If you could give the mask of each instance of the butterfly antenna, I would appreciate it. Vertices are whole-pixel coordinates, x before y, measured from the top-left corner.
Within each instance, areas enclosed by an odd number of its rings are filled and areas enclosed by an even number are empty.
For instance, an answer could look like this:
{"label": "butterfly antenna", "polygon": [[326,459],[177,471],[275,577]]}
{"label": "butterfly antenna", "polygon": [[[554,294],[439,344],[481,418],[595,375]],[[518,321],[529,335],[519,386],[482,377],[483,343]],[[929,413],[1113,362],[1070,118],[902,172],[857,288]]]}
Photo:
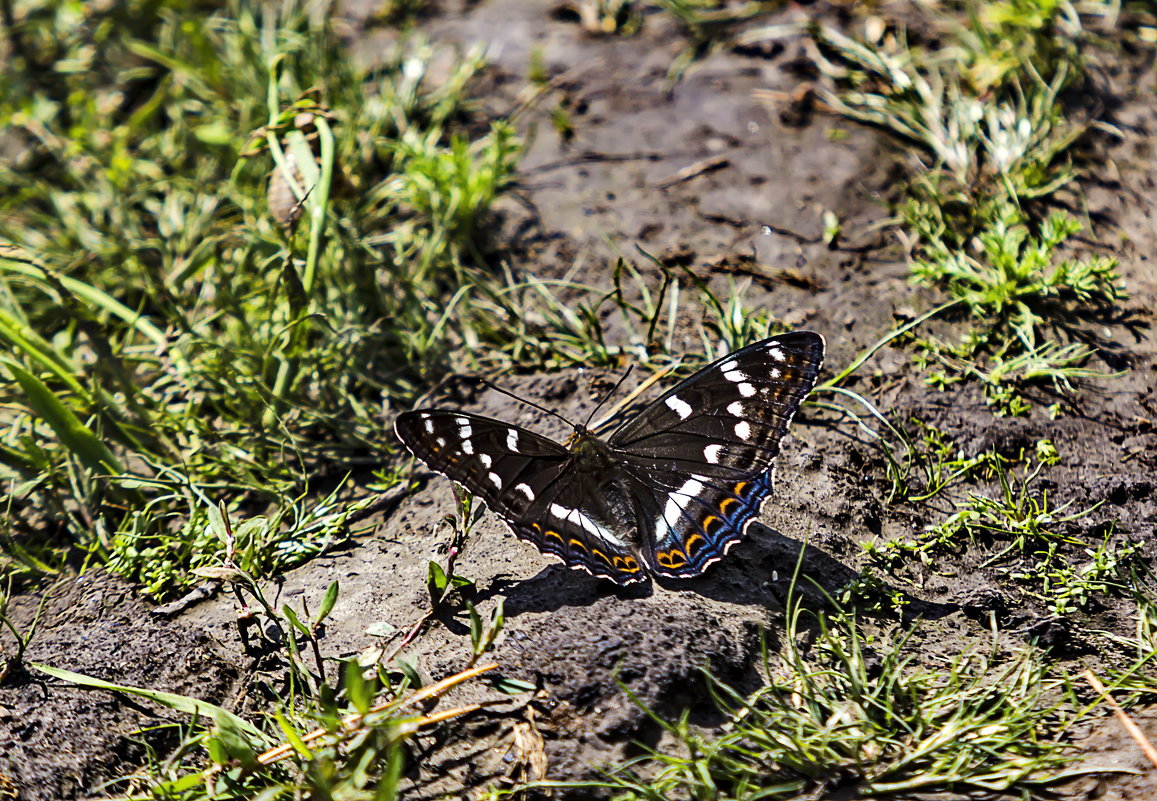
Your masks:
{"label": "butterfly antenna", "polygon": [[584,424],[584,428],[589,428],[592,420],[608,399],[614,396],[614,395],[625,381],[633,369],[634,365],[632,363],[627,369],[623,375],[616,383],[611,390],[602,397],[590,414]]}
{"label": "butterfly antenna", "polygon": [[486,379],[480,377],[475,380],[489,388],[522,403],[561,420],[572,428],[576,429],[579,427],[562,415],[552,410],[524,398],[518,396]]}
{"label": "butterfly antenna", "polygon": [[636,387],[625,397],[618,401],[605,418],[591,426],[592,430],[598,430],[605,426],[651,387],[674,372],[681,365],[678,361],[654,373]]}

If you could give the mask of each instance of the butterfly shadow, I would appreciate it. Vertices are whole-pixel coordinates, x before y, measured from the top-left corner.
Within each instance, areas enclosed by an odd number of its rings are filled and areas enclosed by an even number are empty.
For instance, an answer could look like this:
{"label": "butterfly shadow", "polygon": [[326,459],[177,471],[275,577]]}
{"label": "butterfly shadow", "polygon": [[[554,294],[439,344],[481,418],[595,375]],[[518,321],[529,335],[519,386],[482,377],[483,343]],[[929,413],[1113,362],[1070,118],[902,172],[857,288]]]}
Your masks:
{"label": "butterfly shadow", "polygon": [[[789,537],[761,523],[755,523],[750,527],[744,540],[737,544],[724,559],[701,576],[686,580],[656,579],[664,589],[677,592],[694,592],[711,599],[737,605],[758,606],[773,611],[781,611],[785,608],[794,568],[800,562],[800,576],[795,589],[809,607],[831,606],[830,600],[861,574],[814,546]],[[898,594],[904,601],[904,616],[937,619],[959,610],[959,604],[935,602],[913,596],[898,587],[885,583],[886,592]]]}
{"label": "butterfly shadow", "polygon": [[649,597],[655,592],[650,582],[641,582],[624,586],[620,586],[559,564],[549,566],[532,578],[522,579],[498,575],[484,588],[478,588],[478,598],[484,600],[497,596],[505,598],[504,609],[507,619],[524,613],[539,612],[553,612],[565,607],[588,607],[604,597],[614,596],[626,601]]}
{"label": "butterfly shadow", "polygon": [[[524,579],[500,575],[477,591],[476,602],[500,596],[505,599],[505,613],[508,618],[531,612],[553,612],[565,607],[585,607],[611,595],[625,601],[651,597],[657,584],[663,591],[697,593],[712,600],[735,605],[754,606],[777,612],[784,609],[795,564],[803,557],[796,589],[809,607],[820,608],[831,605],[826,596],[834,597],[861,574],[814,546],[789,537],[765,525],[757,523],[750,527],[746,537],[720,562],[714,565],[703,575],[688,580],[653,577],[652,581],[620,586],[560,565],[551,565],[532,578]],[[929,619],[941,618],[959,610],[959,604],[940,603],[915,597],[900,588],[885,584],[888,593],[897,593],[905,601],[904,614]]]}

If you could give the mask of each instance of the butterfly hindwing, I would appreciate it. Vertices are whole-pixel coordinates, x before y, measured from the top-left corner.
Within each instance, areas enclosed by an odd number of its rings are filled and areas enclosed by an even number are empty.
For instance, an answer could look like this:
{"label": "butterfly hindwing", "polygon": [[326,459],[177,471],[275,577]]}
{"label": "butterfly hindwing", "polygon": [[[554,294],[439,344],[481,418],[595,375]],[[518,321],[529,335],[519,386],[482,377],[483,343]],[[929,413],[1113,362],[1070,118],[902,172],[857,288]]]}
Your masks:
{"label": "butterfly hindwing", "polygon": [[621,486],[608,477],[582,470],[577,462],[572,462],[566,472],[517,519],[506,518],[515,535],[532,542],[542,551],[560,557],[567,565],[622,584],[645,580],[647,574],[640,563],[637,532],[620,511],[622,507]]}
{"label": "butterfly hindwing", "polygon": [[517,537],[532,542],[540,551],[557,556],[570,566],[622,584],[645,579],[638,559],[637,550],[611,511],[582,500],[586,496],[600,497],[590,485],[592,479],[576,471],[572,454],[563,446],[527,430],[489,418],[464,413],[422,409],[398,415],[394,431],[410,451],[429,466],[482,499],[490,509],[499,514]]}
{"label": "butterfly hindwing", "polygon": [[665,475],[656,470],[651,470],[638,480],[638,495],[651,497],[650,514],[639,516],[639,526],[646,530],[644,557],[652,573],[668,577],[685,578],[700,575],[709,566],[720,559],[743,537],[750,522],[756,518],[763,504],[771,495],[771,471],[738,480],[700,474],[688,476],[684,473],[671,472]]}

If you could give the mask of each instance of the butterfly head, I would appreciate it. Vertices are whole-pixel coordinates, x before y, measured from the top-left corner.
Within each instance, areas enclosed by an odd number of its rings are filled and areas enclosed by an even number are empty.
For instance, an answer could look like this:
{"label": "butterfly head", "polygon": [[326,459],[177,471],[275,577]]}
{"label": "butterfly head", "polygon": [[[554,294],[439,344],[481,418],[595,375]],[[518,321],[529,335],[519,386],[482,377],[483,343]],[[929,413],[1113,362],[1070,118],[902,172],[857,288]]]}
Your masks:
{"label": "butterfly head", "polygon": [[564,443],[565,447],[574,454],[580,462],[611,464],[612,460],[611,452],[606,443],[584,426],[576,426],[574,431]]}

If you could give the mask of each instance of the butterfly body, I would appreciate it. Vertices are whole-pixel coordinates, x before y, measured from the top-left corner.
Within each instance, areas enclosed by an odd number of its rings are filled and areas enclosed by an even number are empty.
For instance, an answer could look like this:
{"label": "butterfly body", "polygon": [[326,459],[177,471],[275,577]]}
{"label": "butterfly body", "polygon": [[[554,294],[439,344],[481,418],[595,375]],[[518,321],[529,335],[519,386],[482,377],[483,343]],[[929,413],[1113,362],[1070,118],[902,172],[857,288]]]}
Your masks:
{"label": "butterfly body", "polygon": [[800,331],[774,337],[733,352],[685,380],[604,437],[579,425],[564,445],[502,421],[455,411],[420,409],[398,415],[395,433],[415,456],[481,498],[517,535],[571,566],[623,585],[646,579],[648,574],[678,578],[697,576],[738,542],[771,493],[773,462],[792,417],[817,380],[824,353],[822,336]]}

